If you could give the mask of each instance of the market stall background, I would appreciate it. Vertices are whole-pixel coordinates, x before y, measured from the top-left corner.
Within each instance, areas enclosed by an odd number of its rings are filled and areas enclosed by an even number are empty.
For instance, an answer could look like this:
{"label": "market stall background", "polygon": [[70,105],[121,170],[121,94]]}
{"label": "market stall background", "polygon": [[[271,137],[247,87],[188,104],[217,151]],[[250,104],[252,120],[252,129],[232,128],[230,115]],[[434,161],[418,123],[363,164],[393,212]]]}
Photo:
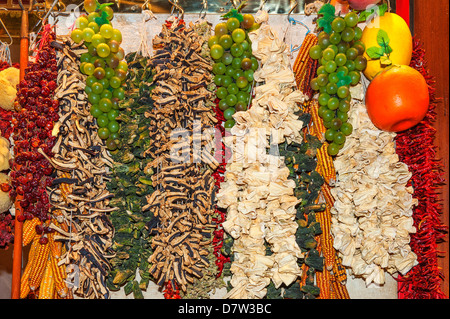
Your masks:
{"label": "market stall background", "polygon": [[[294,26],[289,23],[285,14],[287,10],[279,7],[272,7],[275,14],[270,16],[270,22],[280,35],[285,35],[286,42],[294,49],[301,44],[309,28],[313,28],[312,21],[313,17],[307,17],[301,14],[296,13],[291,15],[295,20],[303,22]],[[127,52],[131,52],[137,50],[140,41],[139,34],[141,27],[142,17],[138,14],[115,14],[115,23],[122,32],[124,36],[123,48]],[[383,288],[377,288],[371,289],[365,288],[363,283],[349,279],[348,287],[351,298],[396,298],[397,291],[396,282],[390,279]],[[165,13],[169,7],[162,5],[161,12],[156,15],[157,19],[145,24],[147,28],[148,39],[152,39],[161,29],[161,24],[170,14]],[[57,23],[57,33],[67,34],[74,21],[71,16],[66,17],[60,16]],[[219,14],[208,13],[206,19],[214,25],[221,19]],[[192,14],[186,13],[184,17],[187,22],[198,20],[198,14],[194,13]],[[153,297],[162,297],[160,293],[152,294],[156,290],[149,289],[149,294]],[[112,293],[112,297],[124,298],[124,295]],[[295,59],[296,50],[293,50],[291,61],[292,64]],[[216,12],[225,7],[225,3],[217,9],[210,9]],[[158,8],[158,3],[154,2],[156,6],[151,8],[157,12],[154,7]],[[192,8],[193,12],[198,11],[198,8]],[[9,295],[10,290],[6,289],[7,293],[4,295]],[[448,174],[448,162],[445,166]],[[445,148],[440,148],[441,151],[445,152]],[[131,6],[128,12],[133,12]],[[268,6],[273,5],[268,1]],[[448,201],[446,205],[448,213]],[[447,15],[448,13],[448,3],[447,5]],[[8,283],[8,278],[4,282]],[[217,297],[221,297],[219,292]],[[136,4],[133,9],[136,10]],[[445,130],[445,124],[442,129]]]}

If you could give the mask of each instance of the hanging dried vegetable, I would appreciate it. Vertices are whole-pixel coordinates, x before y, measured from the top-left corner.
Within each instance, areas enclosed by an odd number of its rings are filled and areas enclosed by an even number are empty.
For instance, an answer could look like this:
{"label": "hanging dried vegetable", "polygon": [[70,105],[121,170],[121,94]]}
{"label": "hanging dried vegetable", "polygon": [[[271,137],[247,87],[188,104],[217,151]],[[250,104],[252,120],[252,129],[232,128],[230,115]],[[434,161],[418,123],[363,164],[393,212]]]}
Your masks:
{"label": "hanging dried vegetable", "polygon": [[[271,280],[277,290],[281,285],[290,286],[302,273],[296,261],[304,256],[296,242],[296,233],[298,226],[295,220],[295,206],[300,202],[294,195],[295,181],[288,178],[290,173],[283,160],[276,152],[277,147],[285,141],[289,144],[293,142],[302,143],[301,130],[304,124],[295,114],[299,109],[297,103],[304,102],[305,96],[296,89],[294,75],[290,69],[286,44],[281,41],[267,23],[268,19],[268,12],[263,12],[254,20],[262,26],[257,30],[249,33],[254,56],[261,62],[261,67],[254,74],[255,81],[260,84],[256,86],[251,108],[234,114],[235,125],[230,131],[231,135],[224,138],[224,144],[232,150],[232,157],[226,166],[225,179],[217,196],[219,206],[227,209],[227,219],[222,226],[233,239],[233,260],[230,268],[232,275],[230,283],[232,287],[225,298],[264,298]],[[271,252],[267,253],[266,242]]]}
{"label": "hanging dried vegetable", "polygon": [[177,19],[163,25],[162,32],[152,40],[155,50],[152,60],[152,65],[155,69],[155,87],[152,92],[153,108],[144,114],[150,119],[149,136],[152,142],[144,154],[153,160],[146,166],[153,169],[152,183],[155,191],[147,197],[147,203],[143,208],[143,212],[149,210],[155,217],[146,225],[152,237],[151,242],[153,252],[149,259],[151,265],[150,272],[159,286],[170,285],[171,289],[179,289],[182,294],[205,297],[208,292],[215,287],[217,270],[211,245],[215,225],[213,224],[215,187],[212,173],[218,168],[218,163],[213,156],[213,131],[216,120],[214,115],[212,99],[213,94],[208,88],[212,80],[212,64],[204,44],[210,31],[207,23],[186,26],[182,20]]}
{"label": "hanging dried vegetable", "polygon": [[441,290],[442,273],[438,265],[438,258],[442,252],[437,250],[437,243],[445,238],[448,227],[440,221],[441,207],[438,188],[443,184],[441,169],[442,164],[436,160],[436,148],[433,142],[436,132],[432,125],[435,120],[437,100],[435,93],[434,81],[427,68],[425,51],[419,39],[413,39],[413,53],[410,65],[421,73],[426,79],[430,94],[430,103],[428,112],[423,120],[416,126],[403,132],[399,132],[395,138],[396,146],[396,152],[402,162],[406,163],[413,176],[408,182],[408,186],[413,186],[414,190],[413,196],[419,203],[413,210],[414,226],[418,231],[411,235],[411,247],[413,252],[417,254],[418,263],[408,274],[399,276],[398,299],[441,299],[448,298]]}
{"label": "hanging dried vegetable", "polygon": [[94,118],[91,114],[85,89],[85,76],[79,72],[80,57],[86,50],[66,36],[50,43],[57,49],[58,75],[55,98],[59,99],[59,121],[54,125],[53,134],[57,139],[52,149],[55,156],[51,158],[44,155],[56,171],[56,177],[49,187],[49,203],[54,217],[48,228],[54,232],[53,240],[64,245],[64,249],[56,265],[66,267],[66,281],[71,295],[86,298],[109,299],[109,291],[106,285],[106,276],[110,268],[109,259],[113,256],[112,245],[113,228],[108,215],[116,209],[109,206],[109,201],[112,196],[105,187],[109,177],[108,172],[113,162],[106,150],[104,143],[97,134],[98,128]]}
{"label": "hanging dried vegetable", "polygon": [[110,152],[114,163],[107,188],[116,196],[109,204],[120,209],[111,213],[110,219],[115,230],[112,247],[115,252],[115,257],[110,260],[112,268],[108,276],[108,285],[111,290],[117,290],[123,286],[126,294],[133,292],[134,298],[143,298],[142,290],[146,290],[150,280],[148,259],[152,251],[150,245],[150,237],[145,225],[154,216],[148,211],[142,212],[141,208],[146,204],[146,196],[151,194],[153,190],[151,176],[154,169],[145,169],[151,159],[145,158],[144,153],[152,141],[148,137],[150,119],[144,116],[144,113],[152,108],[153,71],[150,59],[135,52],[126,55],[125,60],[128,64],[128,73],[125,86],[125,98],[119,105],[121,114],[115,119],[122,125],[116,142],[118,149]]}
{"label": "hanging dried vegetable", "polygon": [[362,277],[365,281],[367,286],[371,284],[380,285],[385,284],[385,271],[391,274],[399,273],[405,275],[417,262],[417,257],[409,245],[410,239],[410,233],[415,233],[417,229],[413,226],[412,211],[413,207],[417,204],[417,200],[412,197],[413,190],[407,183],[411,176],[407,165],[399,161],[395,151],[394,143],[395,133],[385,132],[375,128],[368,117],[364,104],[353,99],[350,119],[355,131],[349,138],[346,144],[334,160],[337,178],[331,193],[335,200],[334,206],[331,211],[332,215],[332,225],[331,230],[334,237],[334,246],[342,258],[342,264],[348,268],[353,276]]}

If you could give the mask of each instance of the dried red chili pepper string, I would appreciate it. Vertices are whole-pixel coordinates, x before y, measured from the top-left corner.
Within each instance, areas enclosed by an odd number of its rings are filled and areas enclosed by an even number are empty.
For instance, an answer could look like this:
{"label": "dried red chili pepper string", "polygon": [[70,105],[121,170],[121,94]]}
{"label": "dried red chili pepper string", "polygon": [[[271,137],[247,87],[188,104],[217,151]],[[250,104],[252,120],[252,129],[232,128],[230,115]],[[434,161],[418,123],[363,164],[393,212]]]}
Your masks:
{"label": "dried red chili pepper string", "polygon": [[441,290],[440,286],[443,276],[438,265],[438,256],[444,252],[437,250],[437,244],[443,240],[449,228],[441,222],[440,217],[442,209],[439,197],[439,189],[443,185],[442,162],[436,159],[436,147],[432,144],[437,130],[432,126],[436,117],[436,107],[438,102],[435,96],[434,78],[430,75],[426,66],[425,53],[421,42],[415,38],[413,42],[413,54],[410,66],[419,71],[424,77],[428,83],[430,99],[430,104],[428,112],[423,120],[416,126],[406,131],[398,133],[396,139],[396,151],[401,161],[407,164],[412,175],[408,185],[414,188],[413,197],[418,200],[418,204],[413,210],[413,219],[417,232],[411,235],[410,245],[413,252],[417,254],[418,264],[414,267],[404,276],[398,275],[398,299],[443,299],[448,298]]}
{"label": "dried red chili pepper string", "polygon": [[[0,213],[0,249],[7,249],[12,242],[14,237],[14,219],[8,210],[8,212]],[[1,136],[9,140],[9,138],[13,129],[11,123],[13,111],[0,108],[0,128]],[[14,63],[10,66],[8,62],[0,61],[0,71],[12,67],[19,69],[19,63]],[[2,191],[7,192],[11,189],[8,183],[0,185]]]}

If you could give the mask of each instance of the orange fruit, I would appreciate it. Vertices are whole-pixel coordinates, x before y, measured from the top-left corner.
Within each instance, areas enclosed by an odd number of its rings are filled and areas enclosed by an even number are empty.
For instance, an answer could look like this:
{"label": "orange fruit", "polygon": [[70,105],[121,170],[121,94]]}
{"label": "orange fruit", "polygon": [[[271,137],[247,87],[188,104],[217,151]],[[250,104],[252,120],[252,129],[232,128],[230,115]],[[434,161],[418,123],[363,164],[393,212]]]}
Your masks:
{"label": "orange fruit", "polygon": [[[377,36],[380,29],[384,30],[388,34],[389,40],[389,46],[394,50],[390,53],[389,58],[392,64],[403,65],[409,65],[412,57],[412,36],[409,27],[403,18],[396,14],[387,12],[382,16],[378,16],[369,22],[363,30],[361,41],[365,44],[366,50],[372,47],[380,47],[377,41]],[[363,73],[370,80],[372,80],[376,74],[386,67],[380,63],[380,59],[371,59],[365,51],[364,55],[367,60],[367,66]]]}
{"label": "orange fruit", "polygon": [[366,91],[365,100],[367,110],[369,117],[374,125],[381,130],[393,132],[398,132],[406,130],[418,124],[425,116],[428,110],[429,104],[429,95],[428,86],[424,77],[416,70],[408,66],[402,65],[387,67],[371,81]]}

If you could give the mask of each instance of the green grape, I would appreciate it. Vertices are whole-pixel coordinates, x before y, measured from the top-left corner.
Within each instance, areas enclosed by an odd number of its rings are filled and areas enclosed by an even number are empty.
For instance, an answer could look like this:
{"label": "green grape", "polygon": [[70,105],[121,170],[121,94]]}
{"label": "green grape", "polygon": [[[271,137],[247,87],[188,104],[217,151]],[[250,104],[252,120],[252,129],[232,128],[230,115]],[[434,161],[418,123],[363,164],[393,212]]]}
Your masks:
{"label": "green grape", "polygon": [[245,29],[249,29],[253,26],[255,21],[253,15],[249,14],[244,14],[243,17],[243,21],[241,23],[241,27]]}
{"label": "green grape", "polygon": [[228,94],[225,99],[226,99],[227,104],[229,107],[233,107],[237,102],[237,98],[236,95],[232,94]]}
{"label": "green grape", "polygon": [[327,93],[326,86],[320,86],[319,91],[319,93]]}
{"label": "green grape", "polygon": [[335,53],[335,55],[339,53],[338,51],[338,47],[334,44],[331,44],[327,47],[332,49],[333,49],[333,50]]}
{"label": "green grape", "polygon": [[213,63],[213,73],[217,75],[217,74],[221,75],[225,74],[226,68],[225,64],[221,63],[223,62]]}
{"label": "green grape", "polygon": [[224,126],[225,130],[229,130],[228,131],[233,127],[235,123],[234,119],[230,119],[230,120],[225,121]]}
{"label": "green grape", "polygon": [[337,144],[333,142],[331,143],[327,146],[327,151],[330,156],[333,156],[337,155],[340,149],[338,145],[339,144]]}
{"label": "green grape", "polygon": [[355,71],[351,71],[350,70],[349,75],[351,78],[351,85],[355,86],[356,85],[359,83],[360,79],[361,75],[360,77],[360,72]]}
{"label": "green grape", "polygon": [[238,88],[242,89],[246,87],[249,84],[247,79],[243,76],[241,76],[236,79],[236,84],[238,87]]}
{"label": "green grape", "polygon": [[341,34],[339,32],[333,31],[332,31],[330,35],[330,43],[337,45],[338,44],[341,42]]}
{"label": "green grape", "polygon": [[340,17],[337,17],[332,21],[331,25],[332,29],[336,32],[341,32],[345,29],[346,25],[346,23],[344,19]]}
{"label": "green grape", "polygon": [[85,84],[89,87],[90,87],[95,83],[97,82],[97,78],[96,80],[95,76],[91,75],[89,76],[87,76],[85,82]]}
{"label": "green grape", "polygon": [[247,70],[251,70],[252,62],[250,58],[243,58],[241,64],[241,68],[246,71]]}
{"label": "green grape", "polygon": [[211,48],[210,50],[210,54],[213,59],[217,60],[221,58],[224,53],[224,50],[222,46],[218,44],[214,44]]}
{"label": "green grape", "polygon": [[80,63],[87,62],[85,63],[90,62],[91,55],[87,52],[83,53],[80,57]]}
{"label": "green grape", "polygon": [[225,34],[221,36],[219,40],[219,43],[225,50],[230,49],[233,43],[233,41],[232,37],[228,34]]}
{"label": "green grape", "polygon": [[342,86],[338,88],[337,93],[338,97],[342,99],[346,98],[350,93],[349,90],[350,89],[346,86]]}
{"label": "green grape", "polygon": [[129,71],[128,70],[128,65],[126,61],[119,61],[117,68],[124,71],[125,72]]}
{"label": "green grape", "polygon": [[210,48],[215,44],[219,44],[219,39],[220,39],[217,35],[213,35],[208,38],[208,47]]}
{"label": "green grape", "polygon": [[113,97],[119,99],[119,100],[123,100],[125,97],[125,90],[121,87],[117,88],[116,87],[113,91]]}
{"label": "green grape", "polygon": [[348,70],[349,72],[350,75],[350,72],[355,70],[356,69],[356,65],[354,61],[352,60],[347,60],[346,65],[345,63],[345,68],[346,66]]}
{"label": "green grape", "polygon": [[235,109],[231,107],[230,107],[226,109],[223,114],[225,119],[228,120],[234,118],[231,116],[235,113]]}
{"label": "green grape", "polygon": [[98,33],[100,28],[99,27],[97,23],[95,22],[89,22],[88,27],[89,28],[90,28],[95,32],[93,33]]}
{"label": "green grape", "polygon": [[239,77],[244,76],[244,71],[241,69],[237,69],[236,71],[235,69],[232,77],[234,80],[237,80]]}
{"label": "green grape", "polygon": [[[244,30],[240,28],[236,28],[236,29],[232,31],[232,38],[235,43],[241,43],[245,40],[246,34]],[[244,51],[244,47],[241,45],[243,49]]]}
{"label": "green grape", "polygon": [[[93,11],[89,13],[87,17],[88,20],[91,24],[91,22],[95,22],[96,17],[97,18],[100,18],[100,16],[98,12]],[[94,9],[95,11],[95,8]]]}
{"label": "green grape", "polygon": [[349,43],[345,42],[339,42],[341,43],[337,44],[338,52],[341,53],[346,53],[346,52],[350,47]]}
{"label": "green grape", "polygon": [[114,133],[119,131],[120,127],[120,126],[118,122],[114,120],[110,120],[108,124],[108,128],[110,132]]}
{"label": "green grape", "polygon": [[345,17],[344,16],[345,23],[347,27],[354,28],[358,23],[359,19],[358,14],[357,15],[354,11],[350,11],[352,12],[347,13]]}
{"label": "green grape", "polygon": [[119,136],[117,132],[115,133],[111,133],[109,138],[106,140],[105,144],[108,150],[112,151],[116,150],[118,146],[116,142],[115,141],[116,138],[113,138],[113,134],[117,134],[117,139]]}
{"label": "green grape", "polygon": [[106,98],[103,98],[98,102],[98,106],[102,112],[107,113],[112,109],[112,104],[111,100]]}
{"label": "green grape", "polygon": [[232,68],[236,70],[236,69],[240,69],[241,67],[242,59],[238,57],[234,57],[231,64]]}
{"label": "green grape", "polygon": [[224,53],[221,59],[221,62],[228,66],[229,65],[231,64],[233,60],[233,56],[228,52],[224,52]]}
{"label": "green grape", "polygon": [[76,28],[81,30],[81,31],[88,26],[89,22],[86,16],[85,15],[81,15],[83,16],[78,17],[75,22],[75,26]]}
{"label": "green grape", "polygon": [[350,109],[350,102],[346,100],[341,100],[339,104],[339,106],[338,110],[342,112],[348,112]]}
{"label": "green grape", "polygon": [[318,67],[316,72],[318,76],[319,75],[323,74],[326,75],[329,73],[327,72],[325,67],[326,63],[325,64]]}
{"label": "green grape", "polygon": [[97,67],[96,69],[95,67],[93,74],[95,78],[99,80],[104,78],[105,76],[105,70],[101,67]]}
{"label": "green grape", "polygon": [[[331,124],[331,122],[334,118],[335,116],[335,112],[331,110],[327,109],[324,113],[322,118],[324,122],[325,125],[325,121],[326,122]],[[328,128],[330,127],[325,126]]]}
{"label": "green grape", "polygon": [[216,86],[220,86],[221,85],[221,81],[223,77],[223,75],[215,75],[213,79],[213,81]]}
{"label": "green grape", "polygon": [[328,103],[329,98],[330,100],[330,95],[327,93],[321,93],[318,97],[318,101],[319,105],[324,106],[326,106]]}
{"label": "green grape", "polygon": [[246,53],[246,52],[251,54],[251,52],[247,50],[249,50],[250,49],[251,51],[250,45],[248,41],[247,40],[243,40],[241,43],[242,46],[244,50],[244,53]]}
{"label": "green grape", "polygon": [[89,44],[87,48],[88,48],[88,53],[93,57],[97,56],[97,52],[96,47],[95,47],[91,44],[93,43]]}
{"label": "green grape", "polygon": [[317,78],[313,78],[310,83],[310,85],[311,89],[315,91],[319,90],[320,86],[319,86]]}
{"label": "green grape", "polygon": [[88,93],[88,101],[92,104],[98,104],[100,100],[100,95],[94,93],[90,93],[89,95]]}
{"label": "green grape", "polygon": [[247,109],[247,104],[243,102],[238,100],[238,101],[235,106],[235,111],[237,112],[242,111],[246,111]]}
{"label": "green grape", "polygon": [[91,63],[88,63],[84,64],[83,70],[86,75],[93,75],[95,68],[95,66]]}
{"label": "green grape", "polygon": [[244,51],[242,45],[239,43],[235,43],[231,46],[230,51],[230,52],[234,57],[238,57],[242,56],[242,55]]}
{"label": "green grape", "polygon": [[315,45],[311,47],[309,51],[309,54],[312,59],[317,60],[322,56],[322,49],[319,45]]}
{"label": "green grape", "polygon": [[101,83],[97,82],[95,82],[91,87],[93,93],[97,94],[101,94],[103,91],[103,85]]}
{"label": "green grape", "polygon": [[[331,121],[323,121],[323,123],[324,127],[328,129],[329,128],[331,127]],[[334,112],[330,110],[329,109],[327,112],[324,113],[326,114],[330,112]],[[334,116],[334,114],[331,115]],[[324,117],[326,116],[325,114]]]}
{"label": "green grape", "polygon": [[227,24],[225,22],[221,22],[221,23],[216,24],[215,29],[214,27],[215,35],[219,38],[224,34],[228,33],[228,31]]}
{"label": "green grape", "polygon": [[122,43],[122,34],[120,30],[113,28],[111,38],[109,39],[117,41],[119,44]]}
{"label": "green grape", "polygon": [[355,33],[355,32],[352,28],[346,27],[342,32],[341,36],[342,40],[346,42],[350,42],[354,39]]}
{"label": "green grape", "polygon": [[226,88],[231,84],[233,83],[233,78],[231,76],[227,75],[224,75],[222,79],[220,85],[224,87],[225,88]]}
{"label": "green grape", "polygon": [[113,88],[118,88],[121,84],[121,82],[119,78],[115,76],[111,77],[109,81],[109,85]]}
{"label": "green grape", "polygon": [[355,33],[354,40],[357,41],[361,39],[362,35],[362,29],[359,27],[355,27],[354,29]]}
{"label": "green grape", "polygon": [[325,61],[329,61],[334,59],[335,58],[335,54],[334,50],[330,48],[326,48],[323,52],[322,54]]}
{"label": "green grape", "polygon": [[97,33],[92,36],[91,42],[94,47],[97,48],[99,44],[105,43],[105,40],[103,36]]}
{"label": "green grape", "polygon": [[228,31],[232,32],[236,29],[239,28],[240,24],[239,20],[237,18],[233,17],[229,18],[228,18],[226,22],[226,26]]}
{"label": "green grape", "polygon": [[348,121],[348,113],[346,112],[342,112],[338,110],[337,113],[337,118],[341,120],[343,124],[344,123]]}
{"label": "green grape", "polygon": [[83,3],[84,8],[86,12],[91,13],[95,11],[97,7],[97,4],[96,0],[84,0]]}
{"label": "green grape", "polygon": [[[318,45],[319,45],[321,49],[325,50],[330,44],[331,43],[330,40],[329,36],[326,32],[324,35],[318,37]],[[322,32],[321,33],[322,35]]]}
{"label": "green grape", "polygon": [[119,59],[119,61],[124,59],[125,57],[125,53],[123,49],[124,48],[119,48],[118,52],[114,54],[116,55],[115,56]]}
{"label": "green grape", "polygon": [[343,123],[340,129],[341,132],[346,136],[352,135],[351,134],[353,130],[353,127],[351,123],[345,122],[347,123]]}
{"label": "green grape", "polygon": [[344,66],[347,61],[347,58],[345,54],[343,53],[338,53],[335,57],[334,61],[336,62],[336,65],[340,67],[340,66]]}
{"label": "green grape", "polygon": [[367,64],[367,61],[365,57],[363,56],[358,56],[355,60],[355,66],[356,70],[361,71],[362,71],[366,68]]}
{"label": "green grape", "polygon": [[349,72],[347,67],[345,66],[339,66],[336,71],[336,73],[343,72],[344,76],[348,75],[348,71]]}
{"label": "green grape", "polygon": [[327,73],[332,73],[337,69],[337,65],[335,61],[327,61],[327,63],[325,65],[325,69]]}
{"label": "green grape", "polygon": [[110,86],[110,82],[109,84],[110,79],[108,79],[105,77],[102,79],[98,80],[98,82],[100,82],[103,86],[104,89],[108,89]]}
{"label": "green grape", "polygon": [[82,36],[84,41],[89,43],[90,41],[91,43],[92,38],[95,33],[95,32],[92,28],[88,27],[85,27],[82,32]]}
{"label": "green grape", "polygon": [[100,34],[106,39],[110,39],[112,37],[113,33],[113,27],[109,24],[103,24],[100,28]]}
{"label": "green grape", "polygon": [[325,74],[322,74],[318,75],[317,80],[317,84],[318,82],[319,86],[324,87],[328,84],[328,76]]}
{"label": "green grape", "polygon": [[339,130],[342,124],[342,121],[341,120],[337,118],[333,118],[331,121],[331,128],[337,131],[338,130]]}
{"label": "green grape", "polygon": [[325,139],[330,142],[331,142],[335,139],[334,138],[337,133],[337,131],[331,128],[328,128],[325,132]]}
{"label": "green grape", "polygon": [[346,139],[345,135],[341,132],[338,132],[334,137],[333,142],[339,145],[341,145],[345,143]]}
{"label": "green grape", "polygon": [[97,69],[97,67],[104,68],[106,67],[106,63],[105,62],[102,58],[94,57],[95,58],[93,62],[94,65]]}
{"label": "green grape", "polygon": [[259,66],[259,62],[258,61],[255,57],[251,57],[252,63],[252,70],[255,71],[257,70]]}
{"label": "green grape", "polygon": [[236,83],[232,83],[227,87],[227,91],[229,94],[233,94],[235,95],[239,92],[239,88],[237,84]]}
{"label": "green grape", "polygon": [[254,79],[254,71],[251,69],[244,71],[244,75],[248,82],[252,82]]}
{"label": "green grape", "polygon": [[227,109],[228,107],[228,106],[225,99],[223,99],[219,101],[219,108],[223,111]]}
{"label": "green grape", "polygon": [[[113,95],[111,91],[109,90],[103,90],[103,91],[100,95],[101,99],[102,98],[112,99]],[[99,83],[101,84],[100,81]],[[102,86],[103,88],[103,85]]]}
{"label": "green grape", "polygon": [[338,109],[339,105],[339,99],[335,97],[331,97],[328,101],[327,106],[330,110],[334,110]]}
{"label": "green grape", "polygon": [[356,58],[359,54],[357,49],[353,47],[352,47],[348,49],[346,53],[346,56],[348,60],[355,60]]}
{"label": "green grape", "polygon": [[103,114],[103,113],[99,108],[97,104],[93,105],[92,105],[90,109],[90,113],[94,118],[98,118],[99,116]]}
{"label": "green grape", "polygon": [[336,72],[332,72],[334,73],[330,73],[328,76],[328,80],[331,84],[332,83],[336,84],[339,80],[339,78]]}
{"label": "green grape", "polygon": [[327,106],[319,106],[318,110],[318,114],[320,118],[323,118],[324,115],[327,110],[329,110]]}
{"label": "green grape", "polygon": [[364,43],[360,41],[356,41],[352,46],[353,48],[357,49],[358,53],[359,56],[363,55],[365,51],[365,47]]}
{"label": "green grape", "polygon": [[122,83],[126,78],[127,73],[121,69],[116,68],[115,75],[116,76],[121,80]]}
{"label": "green grape", "polygon": [[337,92],[338,87],[337,87],[336,83],[329,82],[326,87],[326,91],[330,96],[336,94]]}
{"label": "green grape", "polygon": [[120,49],[120,44],[115,40],[109,40],[107,43],[108,47],[109,45],[110,51],[110,52],[114,53],[118,53]]}
{"label": "green grape", "polygon": [[85,93],[88,95],[92,93],[92,88],[88,86],[86,86],[85,89]]}
{"label": "green grape", "polygon": [[217,88],[216,92],[216,96],[220,99],[221,99],[221,100],[226,98],[228,94],[228,92],[226,88],[224,87],[221,87]]}
{"label": "green grape", "polygon": [[110,136],[110,132],[107,127],[101,127],[99,128],[97,133],[100,138],[104,140],[105,139],[106,139]]}
{"label": "green grape", "polygon": [[74,29],[71,33],[71,39],[76,43],[80,43],[83,39],[83,34],[82,30],[78,29]]}

